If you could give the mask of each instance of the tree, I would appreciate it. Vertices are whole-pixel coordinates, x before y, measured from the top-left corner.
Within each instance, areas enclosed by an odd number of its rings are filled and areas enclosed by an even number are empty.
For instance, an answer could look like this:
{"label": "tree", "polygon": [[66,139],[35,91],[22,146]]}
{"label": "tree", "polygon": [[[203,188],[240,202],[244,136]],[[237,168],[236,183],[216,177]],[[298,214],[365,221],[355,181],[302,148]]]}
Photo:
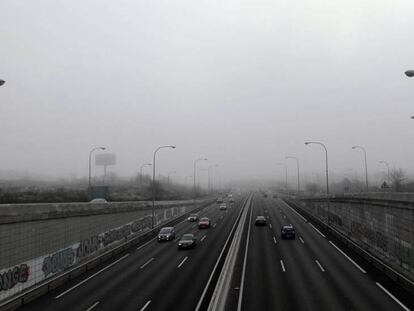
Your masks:
{"label": "tree", "polygon": [[403,183],[406,179],[406,173],[401,168],[397,169],[392,169],[390,173],[390,178],[392,182],[392,185],[395,191],[397,192],[401,192],[402,190],[402,185]]}

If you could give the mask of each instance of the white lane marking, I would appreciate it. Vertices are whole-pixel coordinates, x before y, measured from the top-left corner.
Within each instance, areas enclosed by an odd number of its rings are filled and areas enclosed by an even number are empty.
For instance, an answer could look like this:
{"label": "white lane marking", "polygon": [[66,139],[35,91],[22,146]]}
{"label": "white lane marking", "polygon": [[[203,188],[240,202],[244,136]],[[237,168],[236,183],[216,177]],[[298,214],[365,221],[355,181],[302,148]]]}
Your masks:
{"label": "white lane marking", "polygon": [[303,241],[302,237],[299,237],[299,241],[300,240],[303,245],[304,243],[304,239]]}
{"label": "white lane marking", "polygon": [[274,245],[275,244],[277,244],[277,241],[275,237],[273,236]]}
{"label": "white lane marking", "polygon": [[267,219],[269,219],[269,216],[267,216]]}
{"label": "white lane marking", "polygon": [[327,237],[319,230],[311,223],[308,224],[322,236],[325,238]]}
{"label": "white lane marking", "polygon": [[272,224],[269,224],[269,228],[272,229]]}
{"label": "white lane marking", "polygon": [[191,228],[195,228],[196,226],[196,224],[194,224],[194,226],[193,224]]}
{"label": "white lane marking", "polygon": [[89,311],[96,307],[99,303],[99,301],[98,301],[95,303],[90,307],[85,311]]}
{"label": "white lane marking", "polygon": [[177,267],[178,268],[179,268],[185,263],[188,258],[188,256],[186,256]]}
{"label": "white lane marking", "polygon": [[149,300],[140,310],[140,311],[144,311],[148,306],[151,302],[151,300]]}
{"label": "white lane marking", "polygon": [[404,310],[409,311],[411,310],[408,308],[393,295],[379,283],[377,282],[376,281],[376,285],[380,288],[390,297],[401,306]]}
{"label": "white lane marking", "polygon": [[138,249],[135,250],[139,250],[144,247],[151,243],[153,241],[157,239],[157,237],[156,237],[152,239],[142,245],[136,248]]}
{"label": "white lane marking", "polygon": [[237,311],[241,311],[242,307],[242,303],[244,288],[245,279],[245,275],[247,263],[247,259],[249,247],[250,233],[251,229],[252,217],[253,206],[250,206],[250,215],[248,229],[246,240],[246,246],[245,250],[243,263],[243,267],[240,286],[240,290],[239,294],[238,301]]}
{"label": "white lane marking", "polygon": [[328,242],[333,246],[344,256],[358,268],[362,273],[366,273],[366,271],[361,267],[352,259],[347,255],[337,246],[331,241]]}
{"label": "white lane marking", "polygon": [[127,254],[115,261],[110,264],[104,268],[98,271],[89,277],[80,282],[62,293],[55,297],[55,299],[57,299],[61,297],[78,287],[86,282],[104,271],[108,269],[122,260],[129,256],[130,255],[129,253]]}
{"label": "white lane marking", "polygon": [[217,223],[215,223],[214,225],[213,223],[213,228],[216,227]]}
{"label": "white lane marking", "polygon": [[288,204],[284,204],[288,207],[302,219],[303,221],[307,222],[307,219],[305,218],[294,209],[289,205]]}
{"label": "white lane marking", "polygon": [[205,240],[204,239],[206,238],[206,235],[204,235],[200,240],[201,242]]}
{"label": "white lane marking", "polygon": [[141,266],[140,265],[140,269],[142,269],[154,260],[156,258],[152,258],[150,259],[145,263]]}
{"label": "white lane marking", "polygon": [[280,260],[280,262],[283,272],[286,272],[285,267],[283,261],[284,260]]}
{"label": "white lane marking", "polygon": [[325,270],[319,262],[318,260],[315,260],[316,263],[319,267],[322,272],[325,272]]}

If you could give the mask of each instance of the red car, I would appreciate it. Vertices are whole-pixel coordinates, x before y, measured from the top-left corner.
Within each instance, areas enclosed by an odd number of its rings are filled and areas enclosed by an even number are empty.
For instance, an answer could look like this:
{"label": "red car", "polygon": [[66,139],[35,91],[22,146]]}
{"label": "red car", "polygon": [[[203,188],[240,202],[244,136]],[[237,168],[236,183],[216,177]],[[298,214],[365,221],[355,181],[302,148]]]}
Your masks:
{"label": "red car", "polygon": [[205,218],[200,218],[199,223],[198,221],[198,226],[200,229],[205,228],[209,228],[210,226],[210,222],[209,218],[203,217]]}

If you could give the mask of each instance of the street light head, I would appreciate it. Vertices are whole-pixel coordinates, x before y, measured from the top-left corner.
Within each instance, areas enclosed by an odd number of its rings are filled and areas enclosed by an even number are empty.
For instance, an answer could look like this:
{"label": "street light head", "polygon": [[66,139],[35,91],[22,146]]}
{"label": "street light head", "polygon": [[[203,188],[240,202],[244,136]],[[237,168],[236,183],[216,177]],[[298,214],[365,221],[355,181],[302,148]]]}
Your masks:
{"label": "street light head", "polygon": [[175,149],[177,147],[174,145],[170,147],[173,149]]}
{"label": "street light head", "polygon": [[414,116],[411,116],[411,119],[414,119]]}
{"label": "street light head", "polygon": [[310,142],[306,142],[303,144],[308,145],[310,144]]}
{"label": "street light head", "polygon": [[356,149],[357,147],[358,146],[353,146],[352,149]]}
{"label": "street light head", "polygon": [[408,77],[414,77],[414,70],[407,70],[406,72],[405,70],[405,75]]}
{"label": "street light head", "polygon": [[98,149],[105,150],[106,150],[106,147],[101,147]]}
{"label": "street light head", "polygon": [[0,86],[1,86],[6,82],[4,80],[0,79]]}

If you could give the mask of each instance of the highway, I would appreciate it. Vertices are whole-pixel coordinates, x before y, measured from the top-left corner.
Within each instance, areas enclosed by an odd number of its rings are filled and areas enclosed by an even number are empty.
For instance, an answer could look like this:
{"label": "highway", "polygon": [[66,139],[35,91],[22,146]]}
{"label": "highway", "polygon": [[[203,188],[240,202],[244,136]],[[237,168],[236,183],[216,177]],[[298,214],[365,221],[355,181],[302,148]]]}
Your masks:
{"label": "highway", "polygon": [[53,291],[18,310],[148,310],[194,310],[201,296],[222,249],[239,213],[242,202],[241,198],[235,201],[234,206],[226,211],[220,211],[217,204],[212,204],[199,213],[199,217],[209,217],[211,221],[211,227],[207,229],[198,229],[197,223],[184,221],[175,226],[177,237],[185,233],[193,233],[197,236],[198,244],[194,249],[184,250],[178,250],[176,241],[158,243],[155,239],[114,259],[67,283]]}
{"label": "highway", "polygon": [[[360,259],[356,258],[335,239],[320,231],[304,217],[278,198],[265,198],[260,194],[255,194],[251,205],[247,205],[248,215],[244,228],[231,286],[227,301],[226,310],[402,310],[413,310],[413,298]],[[210,217],[212,226],[208,229],[198,229],[196,223],[184,221],[176,225],[177,236],[187,233],[194,233],[198,239],[198,247],[188,250],[177,250],[177,241],[159,243],[154,239],[126,252],[67,283],[23,307],[18,310],[140,310],[196,310],[221,253],[235,226],[245,198],[238,198],[233,207],[225,211],[220,211],[217,204],[212,204],[199,213],[200,217]],[[296,230],[296,239],[284,240],[280,239],[280,227],[292,223]],[[255,226],[254,222],[257,215],[264,215],[268,222],[266,226]],[[206,310],[205,305],[198,310]]]}
{"label": "highway", "polygon": [[[251,211],[250,225],[250,234],[248,242],[246,262],[239,261],[239,273],[244,276],[244,281],[240,289],[241,299],[238,293],[232,296],[228,305],[230,310],[363,310],[408,310],[408,304],[414,303],[409,295],[405,295],[406,305],[401,305],[385,292],[386,288],[377,279],[367,272],[369,268],[348,256],[337,242],[334,242],[280,199],[264,198],[257,194]],[[282,240],[280,236],[280,227],[292,223],[296,230],[296,239]],[[266,217],[268,222],[267,226],[255,226],[254,222],[257,215],[262,215]],[[239,285],[242,277],[235,277],[235,286]]]}

